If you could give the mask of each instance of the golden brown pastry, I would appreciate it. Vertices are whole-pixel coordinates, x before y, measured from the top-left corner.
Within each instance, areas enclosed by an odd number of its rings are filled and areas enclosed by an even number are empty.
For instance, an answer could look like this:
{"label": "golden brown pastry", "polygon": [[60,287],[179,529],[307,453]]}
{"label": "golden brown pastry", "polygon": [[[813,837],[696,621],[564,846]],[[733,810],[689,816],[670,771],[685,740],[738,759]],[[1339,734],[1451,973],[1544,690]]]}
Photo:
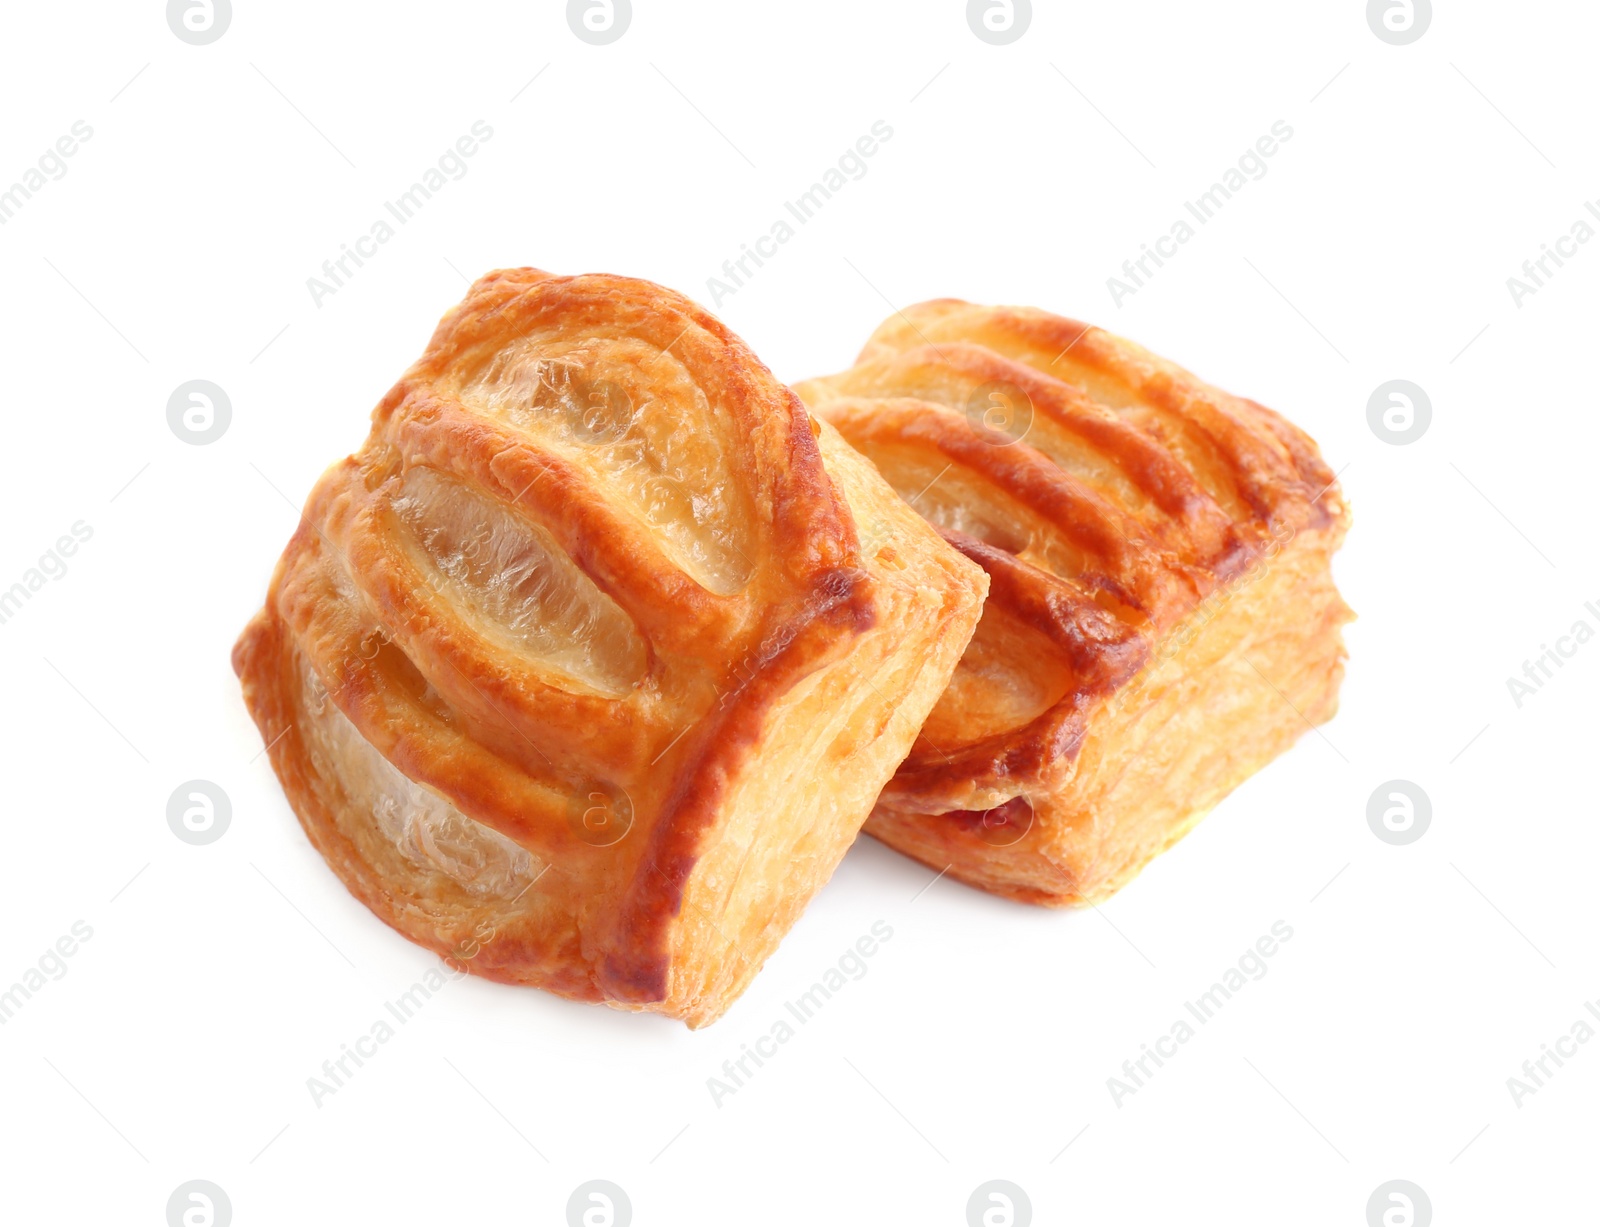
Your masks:
{"label": "golden brown pastry", "polygon": [[647,282],[612,276],[559,277],[524,268],[487,274],[441,322],[426,352],[377,406],[366,445],[323,475],[273,577],[266,603],[235,646],[234,665],[285,792],[312,841],[353,894],[405,936],[489,978],[707,1024],[741,992],[839,861],[951,675],[979,615],[986,582],[980,570],[948,548],[830,428],[818,424],[738,339],[688,299]]}
{"label": "golden brown pastry", "polygon": [[1104,900],[1189,829],[1230,790],[1335,711],[1344,658],[1341,627],[1353,616],[1333,586],[1329,565],[1350,521],[1340,490],[1312,441],[1274,412],[1201,383],[1188,372],[1102,330],[1039,311],[938,300],[910,308],[880,325],[851,370],[796,387],[809,406],[835,425],[950,542],[989,572],[991,587],[979,629],[911,754],[885,790],[866,829],[880,840],[968,883],[1018,899],[1054,906]]}

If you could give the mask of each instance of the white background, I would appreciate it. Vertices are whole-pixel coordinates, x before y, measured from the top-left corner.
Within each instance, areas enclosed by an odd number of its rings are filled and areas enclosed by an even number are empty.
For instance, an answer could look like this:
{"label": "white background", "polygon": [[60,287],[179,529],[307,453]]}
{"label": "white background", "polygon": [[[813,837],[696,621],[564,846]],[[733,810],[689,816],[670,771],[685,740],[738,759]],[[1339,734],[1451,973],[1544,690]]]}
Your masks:
{"label": "white background", "polygon": [[[619,42],[584,45],[556,3],[239,1],[224,38],[192,47],[170,33],[159,1],[9,6],[0,87],[0,185],[17,178],[80,119],[94,136],[0,231],[8,454],[0,588],[19,580],[76,520],[94,535],[0,631],[10,801],[0,988],[82,919],[94,935],[0,1031],[7,1222],[162,1224],[172,1189],[197,1177],[226,1189],[237,1224],[563,1223],[573,1187],[599,1176],[627,1190],[636,1223],[961,1223],[981,1181],[1015,1181],[1042,1223],[1363,1224],[1372,1190],[1397,1177],[1426,1189],[1437,1224],[1591,1222],[1600,1043],[1591,1043],[1518,1108],[1506,1082],[1600,998],[1594,905],[1597,641],[1518,709],[1505,681],[1600,601],[1594,534],[1596,242],[1518,308],[1505,282],[1600,197],[1593,99],[1594,5],[1442,3],[1423,39],[1397,48],[1373,36],[1359,0],[1040,4],[1024,37],[1002,48],[978,40],[957,2],[675,3],[641,0]],[[474,276],[500,265],[636,274],[712,303],[707,281],[880,118],[894,130],[868,168],[717,311],[786,380],[841,369],[890,308],[941,295],[1038,305],[1108,326],[1294,418],[1341,473],[1356,519],[1336,574],[1356,611],[1341,715],[1254,779],[1098,913],[1031,910],[948,882],[865,839],[728,1016],[705,1032],[473,980],[452,984],[320,1108],[305,1083],[433,963],[348,897],[297,828],[243,708],[228,659],[317,474],[365,436],[367,414]],[[1105,282],[1279,119],[1294,138],[1145,288],[1116,307]],[[477,157],[336,294],[315,306],[305,283],[479,119],[495,132]],[[1132,1097],[1116,1106],[1106,1082],[1281,918],[1295,934],[1248,987]],[[894,939],[739,1092],[716,1107],[706,1084],[879,919]],[[1391,447],[1367,427],[1368,394],[1395,377],[1427,389],[1434,421],[1420,442]],[[234,811],[221,841],[192,848],[167,829],[167,797],[193,777],[220,784]],[[1410,847],[1389,847],[1366,824],[1368,796],[1398,776],[1432,797],[1432,828]],[[234,420],[219,442],[191,447],[167,428],[168,394],[199,377],[228,391]]]}

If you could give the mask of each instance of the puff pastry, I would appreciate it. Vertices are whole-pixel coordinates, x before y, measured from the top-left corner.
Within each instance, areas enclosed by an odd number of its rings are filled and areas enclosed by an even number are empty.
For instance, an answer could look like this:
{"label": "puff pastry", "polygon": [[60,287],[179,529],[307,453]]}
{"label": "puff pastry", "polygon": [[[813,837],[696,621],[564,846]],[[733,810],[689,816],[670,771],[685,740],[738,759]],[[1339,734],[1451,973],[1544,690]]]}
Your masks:
{"label": "puff pastry", "polygon": [[685,297],[640,280],[515,269],[485,275],[441,322],[426,352],[376,407],[366,445],[321,477],[275,573],[266,602],[234,648],[235,669],[287,796],[312,841],[354,896],[406,937],[490,978],[705,1025],[737,997],[841,858],[950,677],[981,613],[985,575],[944,543],[832,429],[814,421],[739,339]]}
{"label": "puff pastry", "polygon": [[1334,475],[1309,437],[1261,405],[1223,393],[1128,341],[1043,311],[938,300],[911,308],[880,325],[851,370],[796,387],[803,399],[842,432],[951,543],[989,572],[991,587],[981,624],[919,741],[882,796],[866,829],[882,841],[967,883],[1017,899],[1051,905],[1093,903],[1106,898],[1180,837],[1227,793],[1335,710],[1344,657],[1341,628],[1352,616],[1331,581],[1330,561],[1350,519]]}

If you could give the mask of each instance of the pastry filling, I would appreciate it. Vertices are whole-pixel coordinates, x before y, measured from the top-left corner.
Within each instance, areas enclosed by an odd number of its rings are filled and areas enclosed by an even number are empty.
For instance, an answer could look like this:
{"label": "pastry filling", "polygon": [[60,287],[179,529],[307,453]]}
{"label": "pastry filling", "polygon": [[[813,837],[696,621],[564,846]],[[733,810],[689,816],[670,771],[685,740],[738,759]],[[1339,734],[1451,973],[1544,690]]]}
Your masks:
{"label": "pastry filling", "polygon": [[421,870],[444,875],[475,895],[517,896],[540,875],[545,866],[525,848],[465,814],[441,796],[405,776],[374,748],[331,700],[317,673],[307,665],[303,671],[303,737],[314,768],[324,781],[339,781],[352,805],[370,812],[377,828],[404,858]]}
{"label": "pastry filling", "polygon": [[749,578],[756,549],[749,536],[750,511],[738,493],[743,483],[724,442],[732,430],[673,354],[631,337],[561,339],[532,336],[498,351],[457,394],[464,405],[500,418],[557,450],[588,473],[603,492],[651,528],[670,557],[704,588],[725,596],[741,589]]}
{"label": "pastry filling", "polygon": [[459,481],[426,467],[408,469],[391,506],[426,560],[424,569],[433,571],[452,604],[476,614],[475,621],[487,629],[503,633],[539,661],[602,693],[620,697],[644,676],[647,665],[646,647],[628,615],[579,568],[548,532]]}

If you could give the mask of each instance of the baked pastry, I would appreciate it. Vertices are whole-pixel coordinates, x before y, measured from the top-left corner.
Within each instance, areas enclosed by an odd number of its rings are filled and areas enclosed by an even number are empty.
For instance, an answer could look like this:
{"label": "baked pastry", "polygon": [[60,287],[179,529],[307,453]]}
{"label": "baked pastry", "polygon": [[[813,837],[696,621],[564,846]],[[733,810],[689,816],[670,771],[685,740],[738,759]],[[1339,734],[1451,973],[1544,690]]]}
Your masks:
{"label": "baked pastry", "polygon": [[991,587],[980,627],[918,742],[880,799],[866,830],[886,843],[967,883],[1020,900],[1052,905],[1094,903],[1111,895],[1242,781],[1335,711],[1344,658],[1341,628],[1352,616],[1333,585],[1329,565],[1350,520],[1334,476],[1307,435],[1259,404],[1225,394],[1128,341],[1043,311],[938,300],[907,309],[880,325],[851,370],[796,387],[808,406],[835,425],[950,542],[989,572]]}
{"label": "baked pastry", "polygon": [[355,897],[408,938],[488,978],[708,1024],[741,992],[843,855],[954,669],[981,611],[985,576],[937,537],[832,429],[815,422],[737,337],[685,297],[642,280],[515,269],[485,275],[440,323],[425,353],[376,407],[366,445],[321,477],[273,577],[266,602],[234,649],[234,665],[284,790],[311,840]]}

